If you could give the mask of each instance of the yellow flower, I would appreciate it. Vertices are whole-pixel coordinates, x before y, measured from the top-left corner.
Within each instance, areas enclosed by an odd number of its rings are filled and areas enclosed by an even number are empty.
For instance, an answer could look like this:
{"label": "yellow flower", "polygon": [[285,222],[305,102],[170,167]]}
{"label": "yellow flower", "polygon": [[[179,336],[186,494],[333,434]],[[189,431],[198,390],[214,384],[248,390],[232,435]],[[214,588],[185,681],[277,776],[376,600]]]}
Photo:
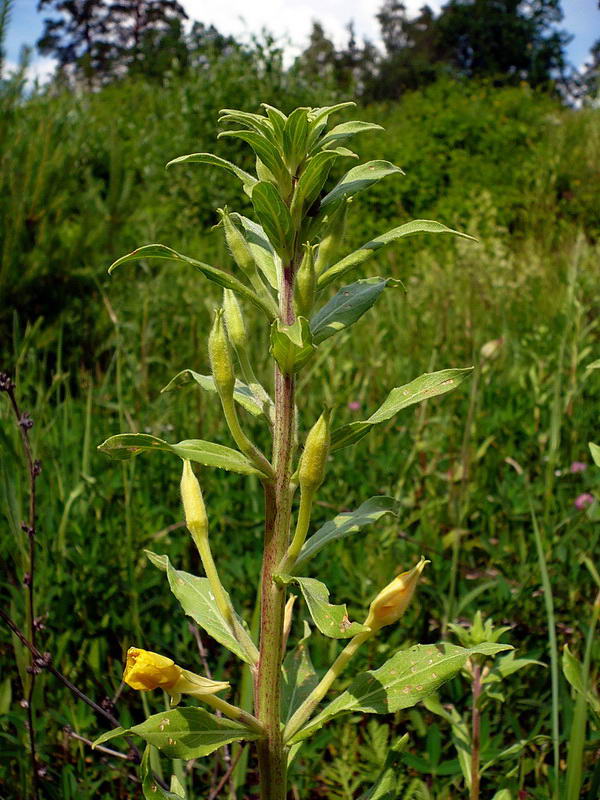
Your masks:
{"label": "yellow flower", "polygon": [[402,615],[410,603],[420,576],[428,561],[422,557],[418,564],[410,570],[399,575],[375,597],[371,604],[368,617],[364,624],[375,631],[398,620]]}
{"label": "yellow flower", "polygon": [[162,688],[173,694],[179,695],[183,693],[193,695],[198,697],[215,693],[230,686],[227,682],[214,681],[181,668],[171,659],[160,654],[134,647],[128,649],[126,664],[123,679],[129,686],[137,690],[146,691],[158,688]]}

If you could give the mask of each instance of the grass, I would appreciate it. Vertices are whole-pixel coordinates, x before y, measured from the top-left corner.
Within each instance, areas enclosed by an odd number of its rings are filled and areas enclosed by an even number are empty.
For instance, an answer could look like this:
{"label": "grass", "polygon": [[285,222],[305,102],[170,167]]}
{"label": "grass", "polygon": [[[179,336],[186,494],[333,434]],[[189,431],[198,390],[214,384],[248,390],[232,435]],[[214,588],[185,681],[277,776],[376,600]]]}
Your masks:
{"label": "grass", "polygon": [[[599,371],[585,369],[598,355],[598,207],[592,189],[600,160],[598,111],[572,112],[524,88],[499,91],[485,86],[440,84],[390,107],[364,109],[361,117],[383,123],[388,132],[381,146],[365,137],[360,154],[392,158],[408,176],[374,189],[350,222],[348,249],[409,216],[435,218],[478,235],[480,245],[416,238],[383,253],[368,273],[400,277],[407,288],[387,291],[351,342],[340,337],[325,345],[299,387],[303,428],[319,414],[314,384],[333,394],[345,388],[336,423],[358,417],[346,403],[359,402],[363,412],[375,408],[388,391],[425,371],[476,364],[471,386],[416,408],[331,460],[332,479],[317,508],[321,522],[379,492],[399,497],[402,515],[316,557],[326,564],[333,598],[359,617],[380,585],[423,552],[432,561],[414,607],[399,627],[356,660],[374,667],[402,643],[439,640],[446,622],[471,620],[476,610],[512,628],[504,639],[549,667],[528,667],[507,680],[482,715],[483,798],[503,790],[545,800],[559,779],[564,792],[572,715],[584,715],[554,656],[554,707],[548,636],[555,626],[558,653],[565,646],[589,667],[588,686],[594,683],[599,646],[588,634],[596,587],[584,560],[598,554],[598,503],[579,511],[572,503],[583,492],[598,493],[598,479],[586,446],[597,434]],[[39,638],[63,672],[97,700],[114,697],[125,723],[143,716],[140,698],[120,687],[123,652],[132,643],[164,651],[195,669],[200,660],[193,635],[173,622],[174,603],[159,572],[146,563],[142,548],[163,552],[184,569],[199,569],[181,520],[178,467],[167,455],[143,456],[121,467],[95,451],[106,436],[126,430],[148,431],[173,441],[197,436],[229,444],[214,397],[189,389],[161,395],[158,390],[183,367],[206,371],[209,315],[218,297],[202,279],[177,267],[125,267],[109,281],[103,271],[112,258],[152,240],[209,260],[227,260],[210,209],[232,199],[232,183],[203,167],[163,171],[163,164],[177,154],[211,148],[217,107],[238,104],[241,91],[249,110],[278,89],[258,73],[238,82],[220,70],[210,83],[160,87],[124,83],[90,97],[41,97],[11,108],[1,135],[2,362],[16,377],[21,404],[34,416],[33,442],[44,469],[39,482],[38,609],[46,615]],[[356,798],[373,782],[389,743],[409,732],[403,796],[441,800],[465,795],[447,724],[422,707],[381,720],[346,721],[318,734],[296,763],[293,782],[299,797]],[[38,680],[35,701],[38,744],[48,771],[43,797],[64,799],[136,797],[123,762],[100,756],[63,732],[66,725],[83,738],[95,738],[104,724],[46,674]],[[250,621],[259,560],[262,502],[250,480],[203,470],[202,477],[222,578]],[[0,404],[0,487],[5,523],[0,530],[2,600],[20,623],[26,617],[21,579],[27,563],[22,530],[27,486],[8,405]],[[0,797],[24,798],[27,779],[27,741],[13,641],[0,633]],[[581,752],[581,797],[592,800],[600,779],[593,755],[598,746],[598,720],[590,706],[585,743],[571,739],[572,752]],[[201,641],[213,673],[239,683],[236,665],[208,638]],[[467,685],[456,679],[441,697],[467,720],[471,702]],[[184,778],[197,794],[218,782],[207,763],[198,761]],[[337,647],[313,633],[310,646],[315,667],[322,669]],[[290,102],[324,103],[304,86],[285,86]],[[249,309],[252,341],[266,336]],[[246,778],[239,796],[252,796],[253,762]],[[549,622],[543,603],[551,588],[555,620]],[[570,472],[575,461],[589,463],[586,472]],[[537,565],[542,553],[547,563],[547,581]],[[560,704],[558,738],[551,713]],[[301,633],[303,609],[298,610],[294,632]],[[529,501],[543,536],[536,538]],[[269,382],[263,364],[254,364],[259,377]],[[156,711],[161,701],[149,696],[146,703]]]}

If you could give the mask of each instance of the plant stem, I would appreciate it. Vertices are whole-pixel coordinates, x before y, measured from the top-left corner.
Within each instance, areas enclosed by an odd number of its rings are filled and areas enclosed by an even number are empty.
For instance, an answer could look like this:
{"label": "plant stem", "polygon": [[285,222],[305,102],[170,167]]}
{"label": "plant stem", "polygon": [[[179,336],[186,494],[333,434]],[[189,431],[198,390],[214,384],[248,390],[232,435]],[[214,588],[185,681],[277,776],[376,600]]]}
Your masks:
{"label": "plant stem", "polygon": [[471,781],[470,800],[479,800],[480,792],[479,788],[480,784],[480,721],[481,715],[478,703],[481,693],[481,667],[478,663],[472,662],[472,718],[471,741]]}
{"label": "plant stem", "polygon": [[345,668],[360,646],[373,635],[373,631],[367,630],[354,636],[325,674],[319,683],[293,715],[286,726],[284,734],[285,741],[289,741],[294,734],[298,732],[317,706],[325,696],[334,682]]}
{"label": "plant stem", "polygon": [[[273,452],[273,462],[275,470],[275,483],[265,482],[265,534],[261,584],[260,653],[255,688],[256,714],[267,735],[258,742],[258,755],[261,790],[261,800],[284,800],[286,795],[286,753],[284,749],[280,721],[281,668],[285,597],[285,589],[274,583],[273,576],[287,549],[289,537],[291,510],[290,475],[294,444],[295,410],[295,383],[293,375],[285,375],[275,366],[275,418]],[[284,268],[280,301],[280,312],[283,323],[290,325],[294,322],[293,299],[293,265]]]}

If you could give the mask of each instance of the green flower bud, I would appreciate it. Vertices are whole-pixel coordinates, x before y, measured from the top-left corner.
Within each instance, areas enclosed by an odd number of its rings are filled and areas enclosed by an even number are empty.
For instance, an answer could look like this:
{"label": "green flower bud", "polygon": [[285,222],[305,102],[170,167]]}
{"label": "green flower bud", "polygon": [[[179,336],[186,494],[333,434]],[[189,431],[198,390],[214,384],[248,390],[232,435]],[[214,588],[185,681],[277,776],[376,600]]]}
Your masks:
{"label": "green flower bud", "polygon": [[308,242],[304,246],[304,255],[296,276],[294,288],[294,292],[295,306],[297,314],[308,318],[310,314],[314,304],[317,276],[314,259],[314,249]]}
{"label": "green flower bud", "polygon": [[223,310],[220,308],[216,310],[214,323],[209,336],[208,343],[209,358],[215,383],[219,394],[232,397],[235,383],[235,377],[229,343],[223,317]]}
{"label": "green flower bud", "polygon": [[353,198],[344,198],[328,217],[325,223],[326,227],[319,245],[315,266],[316,273],[319,275],[336,262],[342,244],[345,231],[348,208]]}
{"label": "green flower bud", "polygon": [[237,352],[246,348],[247,344],[247,333],[240,306],[234,292],[228,289],[224,289],[224,295],[223,306],[225,323],[229,340]]}
{"label": "green flower bud", "polygon": [[249,277],[255,273],[256,269],[256,265],[248,245],[244,237],[234,223],[226,207],[225,209],[218,209],[223,225],[227,245],[235,262],[245,275]]}
{"label": "green flower bud", "polygon": [[195,541],[198,537],[204,537],[208,535],[208,520],[201,489],[198,481],[193,471],[189,460],[183,460],[183,468],[180,486],[186,524]]}
{"label": "green flower bud", "polygon": [[331,411],[326,409],[309,432],[307,436],[304,451],[301,457],[298,472],[298,481],[302,491],[315,491],[323,483],[330,444],[330,421]]}

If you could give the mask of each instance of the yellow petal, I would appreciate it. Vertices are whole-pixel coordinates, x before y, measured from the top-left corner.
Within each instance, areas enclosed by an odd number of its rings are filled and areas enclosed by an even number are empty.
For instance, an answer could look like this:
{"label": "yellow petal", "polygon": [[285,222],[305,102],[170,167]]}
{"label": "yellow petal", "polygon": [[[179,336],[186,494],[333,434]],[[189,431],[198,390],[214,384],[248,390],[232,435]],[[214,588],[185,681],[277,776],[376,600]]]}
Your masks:
{"label": "yellow petal", "polygon": [[128,649],[126,665],[123,678],[128,685],[137,690],[146,691],[161,687],[167,690],[173,688],[182,675],[182,669],[169,658],[153,652],[133,647]]}

